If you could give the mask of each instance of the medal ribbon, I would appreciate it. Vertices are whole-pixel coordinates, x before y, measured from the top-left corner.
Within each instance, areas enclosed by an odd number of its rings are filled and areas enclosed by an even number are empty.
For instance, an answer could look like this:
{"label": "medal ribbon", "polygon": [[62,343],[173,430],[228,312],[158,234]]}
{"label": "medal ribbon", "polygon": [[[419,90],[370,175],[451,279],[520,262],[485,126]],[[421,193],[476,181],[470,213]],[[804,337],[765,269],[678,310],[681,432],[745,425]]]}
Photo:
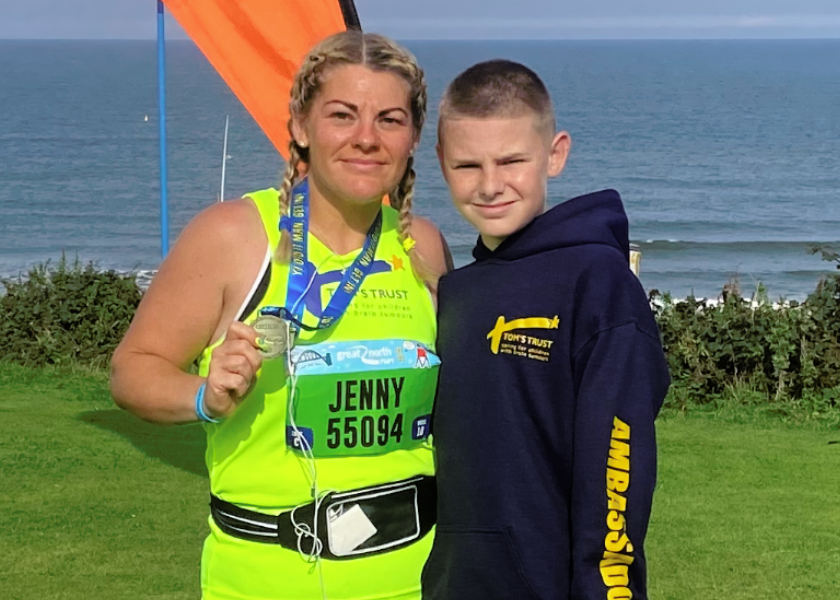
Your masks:
{"label": "medal ribbon", "polygon": [[[380,210],[367,233],[364,246],[351,265],[346,269],[337,289],[324,309],[317,325],[313,327],[302,324],[304,308],[302,300],[311,280],[315,276],[314,267],[308,262],[308,241],[309,197],[308,180],[306,178],[292,190],[292,198],[288,220],[288,229],[291,236],[292,254],[290,261],[286,302],[283,308],[267,307],[262,310],[261,314],[269,314],[290,320],[296,326],[311,331],[327,328],[331,326],[344,314],[364,280],[371,270],[382,229],[382,215]],[[281,229],[285,228],[281,219]]]}

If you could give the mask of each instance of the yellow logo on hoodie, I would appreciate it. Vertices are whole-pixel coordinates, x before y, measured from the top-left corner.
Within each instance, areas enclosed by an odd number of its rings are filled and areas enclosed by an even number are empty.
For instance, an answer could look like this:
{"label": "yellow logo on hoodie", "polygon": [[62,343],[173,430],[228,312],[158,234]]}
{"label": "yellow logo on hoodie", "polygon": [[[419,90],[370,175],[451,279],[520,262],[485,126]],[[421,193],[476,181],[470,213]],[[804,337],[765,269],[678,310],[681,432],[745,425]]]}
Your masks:
{"label": "yellow logo on hoodie", "polygon": [[515,319],[507,322],[504,316],[499,316],[493,329],[488,333],[487,337],[490,341],[490,349],[495,354],[503,353],[523,356],[537,360],[548,361],[550,354],[550,349],[555,341],[533,336],[510,332],[522,329],[559,329],[560,318],[556,315],[552,317],[532,317]]}

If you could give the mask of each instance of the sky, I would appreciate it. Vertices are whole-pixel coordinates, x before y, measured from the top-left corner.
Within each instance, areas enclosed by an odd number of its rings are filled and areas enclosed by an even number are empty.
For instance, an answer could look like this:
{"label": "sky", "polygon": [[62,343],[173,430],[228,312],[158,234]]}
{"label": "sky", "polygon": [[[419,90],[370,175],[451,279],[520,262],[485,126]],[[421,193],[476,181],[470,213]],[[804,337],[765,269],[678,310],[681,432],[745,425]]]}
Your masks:
{"label": "sky", "polygon": [[[675,39],[738,38],[840,38],[840,0],[589,0],[585,3],[559,0],[356,0],[356,5],[364,30],[382,32],[398,39]],[[156,34],[156,0],[0,0],[0,38],[69,39],[153,39]],[[167,25],[167,38],[184,37],[180,28],[170,19]]]}

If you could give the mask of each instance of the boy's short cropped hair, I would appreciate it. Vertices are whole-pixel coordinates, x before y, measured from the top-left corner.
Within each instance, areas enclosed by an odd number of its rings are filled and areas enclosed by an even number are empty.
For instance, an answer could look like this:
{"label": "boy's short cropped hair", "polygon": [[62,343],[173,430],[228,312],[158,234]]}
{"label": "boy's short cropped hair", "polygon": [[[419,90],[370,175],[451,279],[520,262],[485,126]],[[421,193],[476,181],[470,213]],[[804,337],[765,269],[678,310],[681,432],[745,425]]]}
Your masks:
{"label": "boy's short cropped hair", "polygon": [[484,118],[512,118],[522,116],[530,111],[538,117],[540,127],[549,135],[554,135],[556,125],[551,97],[544,83],[536,73],[520,63],[503,59],[495,59],[476,64],[464,71],[451,82],[444,93],[440,107],[439,138],[441,133],[440,125],[445,119],[461,117]]}

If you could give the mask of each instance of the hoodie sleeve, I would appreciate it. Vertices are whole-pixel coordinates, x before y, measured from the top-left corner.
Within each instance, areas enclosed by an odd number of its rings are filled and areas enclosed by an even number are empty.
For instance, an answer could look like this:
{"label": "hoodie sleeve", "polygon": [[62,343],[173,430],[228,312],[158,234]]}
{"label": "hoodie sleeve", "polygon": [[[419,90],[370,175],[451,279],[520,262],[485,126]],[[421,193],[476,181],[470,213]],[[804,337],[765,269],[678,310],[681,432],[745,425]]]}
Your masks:
{"label": "hoodie sleeve", "polygon": [[573,357],[576,397],[571,513],[572,563],[571,600],[647,600],[647,594],[644,546],[656,477],[656,446],[654,422],[670,381],[659,335],[651,333],[649,322],[640,327],[636,319],[621,325],[608,328],[595,334]]}

